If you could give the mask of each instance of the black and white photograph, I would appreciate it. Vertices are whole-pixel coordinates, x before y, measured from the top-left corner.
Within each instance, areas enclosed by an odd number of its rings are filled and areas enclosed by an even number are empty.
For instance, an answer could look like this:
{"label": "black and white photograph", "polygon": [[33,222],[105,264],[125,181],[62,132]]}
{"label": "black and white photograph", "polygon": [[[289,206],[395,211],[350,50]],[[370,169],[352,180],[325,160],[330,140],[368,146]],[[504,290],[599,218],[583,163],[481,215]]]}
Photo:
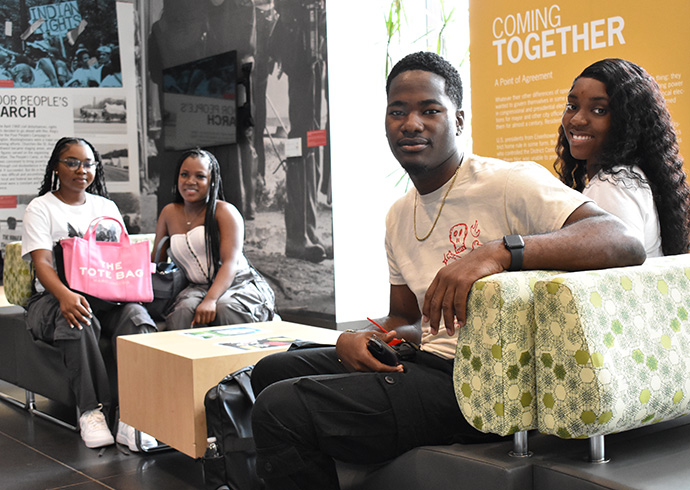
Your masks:
{"label": "black and white photograph", "polygon": [[126,145],[118,144],[103,143],[98,145],[98,149],[105,174],[106,181],[111,182],[123,182],[129,180],[129,171],[130,167],[128,149]]}
{"label": "black and white photograph", "polygon": [[158,202],[159,210],[169,202],[174,183],[172,173],[181,149],[177,140],[165,139],[174,117],[179,128],[180,113],[172,115],[164,102],[188,84],[192,73],[188,68],[213,56],[233,51],[237,58],[236,134],[224,134],[226,139],[236,138],[236,143],[219,142],[205,147],[200,137],[186,147],[198,145],[214,153],[220,163],[226,199],[240,211],[245,221],[244,251],[253,264],[267,279],[276,293],[279,311],[287,320],[294,314],[328,326],[335,320],[335,306],[330,171],[330,147],[328,143],[328,94],[326,36],[326,2],[322,0],[305,1],[281,0],[263,2],[151,0],[145,7],[151,21],[148,36],[150,82],[148,89],[149,140],[156,145],[150,152],[148,174],[152,180],[159,179]]}
{"label": "black and white photograph", "polygon": [[[207,147],[237,143],[237,51],[229,51],[172,67],[163,71],[163,110],[164,142],[166,149],[181,150],[196,146]],[[243,104],[246,103],[246,92],[243,88]]]}
{"label": "black and white photograph", "polygon": [[75,131],[80,134],[89,135],[125,134],[127,130],[127,112],[126,101],[123,97],[105,95],[103,91],[99,91],[97,96],[88,91],[75,93],[72,97],[74,112],[74,119]]}

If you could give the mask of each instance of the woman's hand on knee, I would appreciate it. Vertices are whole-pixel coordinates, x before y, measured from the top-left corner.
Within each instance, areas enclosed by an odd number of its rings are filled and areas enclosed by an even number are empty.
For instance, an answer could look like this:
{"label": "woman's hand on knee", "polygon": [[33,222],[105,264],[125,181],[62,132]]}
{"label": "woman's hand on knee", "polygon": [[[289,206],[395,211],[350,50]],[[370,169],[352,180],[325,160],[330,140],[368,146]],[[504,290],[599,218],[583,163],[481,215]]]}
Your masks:
{"label": "woman's hand on knee", "polygon": [[207,296],[196,308],[192,326],[205,325],[209,324],[215,319],[217,311],[217,304],[215,300],[209,299]]}
{"label": "woman's hand on knee", "polygon": [[60,304],[61,313],[67,321],[71,328],[77,328],[81,330],[84,325],[91,325],[92,312],[89,304],[85,297],[70,290],[66,290],[66,292],[57,298]]}

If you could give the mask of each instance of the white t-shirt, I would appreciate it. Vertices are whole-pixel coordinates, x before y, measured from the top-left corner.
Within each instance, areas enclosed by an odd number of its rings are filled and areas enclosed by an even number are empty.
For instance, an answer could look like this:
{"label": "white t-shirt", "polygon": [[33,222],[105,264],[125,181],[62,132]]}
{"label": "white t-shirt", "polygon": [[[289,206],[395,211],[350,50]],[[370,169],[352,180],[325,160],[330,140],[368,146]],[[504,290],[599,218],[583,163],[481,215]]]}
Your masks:
{"label": "white t-shirt", "polygon": [[[447,197],[436,226],[427,240],[420,242],[415,237],[413,220],[416,189],[411,190],[391,207],[386,220],[386,248],[389,265],[389,277],[391,285],[407,285],[415,295],[421,312],[426,290],[441,267],[461,258],[475,248],[509,234],[531,235],[559,230],[572,212],[590,199],[564,185],[542,166],[532,162],[508,162],[471,155],[465,157],[453,187]],[[451,181],[430,194],[418,196],[416,222],[418,236],[424,237],[431,228]],[[458,332],[451,338],[442,326],[436,336],[430,335],[428,324],[422,326],[422,349],[449,359],[454,358]]]}
{"label": "white t-shirt", "polygon": [[[22,258],[27,261],[31,260],[30,252],[43,249],[52,251],[55,243],[61,239],[73,236],[83,236],[92,220],[97,217],[106,216],[114,218],[123,223],[121,213],[114,202],[103,197],[87,193],[85,203],[81,205],[68,205],[57,198],[51,191],[32,200],[26,208],[23,220],[24,228],[22,239]],[[106,221],[101,225],[107,229],[112,228],[119,235],[119,227],[114,223]],[[36,286],[38,291],[44,291],[43,287],[37,279]]]}
{"label": "white t-shirt", "polygon": [[[590,181],[583,191],[583,194],[591,198],[603,209],[621,219],[635,234],[643,243],[648,257],[658,257],[663,256],[659,218],[651,189],[646,182],[641,182],[624,174],[615,177],[620,180],[614,180],[611,175],[598,172]],[[646,180],[646,174],[637,166],[630,167],[618,166],[613,170],[631,170]]]}

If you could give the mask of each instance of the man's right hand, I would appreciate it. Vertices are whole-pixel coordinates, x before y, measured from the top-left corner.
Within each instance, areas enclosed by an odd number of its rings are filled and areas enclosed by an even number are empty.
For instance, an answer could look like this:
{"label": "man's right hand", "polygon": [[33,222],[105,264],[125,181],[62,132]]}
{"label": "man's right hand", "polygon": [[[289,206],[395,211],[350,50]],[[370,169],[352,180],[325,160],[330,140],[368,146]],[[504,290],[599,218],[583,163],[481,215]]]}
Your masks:
{"label": "man's right hand", "polygon": [[404,372],[404,367],[400,364],[396,366],[390,366],[382,363],[373,357],[367,346],[370,337],[376,335],[387,343],[396,338],[396,331],[391,331],[386,334],[379,334],[372,331],[362,331],[360,332],[343,332],[339,337],[336,344],[336,352],[340,360],[349,371],[372,372]]}

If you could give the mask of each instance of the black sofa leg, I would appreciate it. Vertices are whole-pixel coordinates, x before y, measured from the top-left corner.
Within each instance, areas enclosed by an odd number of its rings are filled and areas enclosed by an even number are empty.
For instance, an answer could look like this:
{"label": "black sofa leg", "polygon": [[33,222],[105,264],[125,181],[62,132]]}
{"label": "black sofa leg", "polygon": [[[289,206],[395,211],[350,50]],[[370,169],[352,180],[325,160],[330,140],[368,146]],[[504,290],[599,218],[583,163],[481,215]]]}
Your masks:
{"label": "black sofa leg", "polygon": [[528,432],[525,430],[514,433],[514,445],[513,450],[508,453],[512,457],[530,457],[534,454],[528,449]]}

